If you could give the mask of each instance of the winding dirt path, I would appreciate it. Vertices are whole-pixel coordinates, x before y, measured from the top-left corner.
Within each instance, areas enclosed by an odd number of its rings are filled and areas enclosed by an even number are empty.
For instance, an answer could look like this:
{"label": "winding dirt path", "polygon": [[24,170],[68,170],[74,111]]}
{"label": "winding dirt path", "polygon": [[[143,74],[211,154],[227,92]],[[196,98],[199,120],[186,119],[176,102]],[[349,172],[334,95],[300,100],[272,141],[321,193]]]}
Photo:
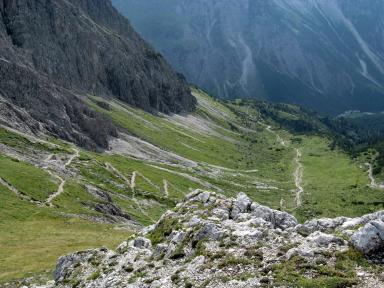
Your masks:
{"label": "winding dirt path", "polygon": [[73,147],[73,151],[76,152],[70,157],[66,163],[65,163],[63,168],[65,168],[70,165],[71,165],[71,164],[74,160],[80,156],[80,153],[78,149],[74,148]]}
{"label": "winding dirt path", "polygon": [[148,178],[146,177],[141,173],[137,171],[136,170],[136,174],[139,176],[150,185],[154,188],[158,190],[161,190],[159,186],[154,183]]}
{"label": "winding dirt path", "polygon": [[284,139],[282,139],[278,133],[274,131],[273,131],[271,126],[267,125],[266,128],[266,130],[273,134],[274,135],[275,135],[277,142],[279,142],[283,147],[287,147],[287,145]]}
{"label": "winding dirt path", "polygon": [[153,219],[142,207],[142,206],[138,200],[136,199],[138,198],[133,197],[132,200],[136,205],[142,214],[149,219],[154,223],[158,222],[156,221],[158,220]]}
{"label": "winding dirt path", "polygon": [[[45,204],[51,207],[53,207],[52,201],[64,192],[64,187],[66,183],[66,180],[57,174],[45,168],[46,171],[53,177],[54,177],[59,180],[60,183],[56,192],[50,195],[45,202]],[[80,153],[78,149],[74,148],[73,147],[74,154],[70,156],[70,158],[66,161],[62,167],[64,171],[68,166],[71,165],[74,160],[80,156]],[[46,163],[47,162],[51,160],[54,155],[52,154],[45,159]]]}
{"label": "winding dirt path", "polygon": [[284,147],[288,147],[287,143],[286,142],[278,133],[273,130],[272,131],[272,126],[266,124],[259,121],[257,123],[262,126],[264,126],[267,131],[275,136],[278,143]]}
{"label": "winding dirt path", "polygon": [[164,193],[166,198],[169,198],[168,183],[168,181],[164,179],[163,180],[163,187]]}
{"label": "winding dirt path", "polygon": [[384,189],[384,185],[381,185],[376,182],[376,180],[373,175],[373,165],[370,163],[365,163],[366,166],[368,166],[368,175],[370,182],[369,187],[375,189]]}
{"label": "winding dirt path", "polygon": [[132,191],[133,195],[135,195],[136,180],[137,172],[135,171],[134,170],[131,176],[130,185],[130,187]]}
{"label": "winding dirt path", "polygon": [[136,197],[135,192],[136,184],[136,180],[137,176],[141,177],[147,182],[151,185],[154,185],[154,187],[159,188],[157,185],[153,184],[151,180],[147,178],[143,175],[137,171],[133,171],[130,179],[124,176],[124,174],[117,169],[111,164],[107,162],[106,161],[105,165],[107,169],[108,170],[117,176],[125,182],[127,186],[131,189],[132,195],[132,197],[129,197],[122,195],[119,194],[119,197],[123,197],[132,201],[137,207],[141,214],[148,218],[151,222],[155,223],[156,222],[147,212],[142,206],[139,201]]}
{"label": "winding dirt path", "polygon": [[[295,152],[294,161],[296,167],[293,173],[293,176],[296,189],[294,190],[295,192],[295,204],[296,208],[302,206],[302,194],[304,193],[304,189],[302,185],[303,181],[304,167],[302,163],[301,162],[302,154],[299,148],[295,148]],[[267,131],[275,136],[278,143],[284,147],[290,147],[287,143],[278,133],[274,131],[270,125],[265,124],[261,122],[257,122],[261,125],[264,126]],[[285,204],[283,198],[280,202],[280,206],[283,207]]]}
{"label": "winding dirt path", "polygon": [[295,158],[296,168],[293,174],[295,185],[296,186],[295,195],[296,208],[300,207],[302,204],[302,195],[304,191],[304,187],[303,189],[302,184],[303,172],[304,168],[301,162],[301,159],[302,155],[299,149],[297,147],[296,150],[296,154]]}
{"label": "winding dirt path", "polygon": [[377,186],[377,184],[375,178],[373,176],[373,165],[370,163],[365,163],[366,166],[368,166],[368,176],[370,180],[370,182],[369,186],[372,188],[376,188]]}
{"label": "winding dirt path", "polygon": [[165,171],[171,173],[175,175],[181,176],[204,187],[206,188],[215,190],[221,193],[224,191],[220,188],[208,182],[195,177],[189,174],[181,172],[176,171],[162,167],[152,164],[148,165],[159,170]]}
{"label": "winding dirt path", "polygon": [[122,173],[111,164],[107,162],[106,161],[105,166],[107,169],[107,170],[111,172],[117,176],[121,179],[126,182],[127,186],[129,186],[132,190],[131,180],[127,179]]}
{"label": "winding dirt path", "polygon": [[[302,195],[304,192],[304,188],[302,187],[304,168],[303,164],[301,162],[302,154],[299,148],[295,148],[295,153],[294,160],[296,168],[295,169],[293,173],[293,176],[296,189],[294,190],[295,192],[295,204],[296,208],[302,206]],[[257,122],[266,128],[266,130],[275,136],[278,143],[279,142],[283,147],[287,147],[289,146],[285,140],[276,132],[274,131],[270,125],[265,124],[261,122]],[[280,202],[280,206],[282,207],[284,206],[284,202],[283,198]]]}
{"label": "winding dirt path", "polygon": [[52,201],[61,194],[63,193],[65,184],[67,182],[63,178],[56,174],[55,174],[49,170],[45,170],[53,177],[54,177],[59,180],[60,183],[58,187],[57,191],[49,196],[45,203],[50,206],[53,206]]}

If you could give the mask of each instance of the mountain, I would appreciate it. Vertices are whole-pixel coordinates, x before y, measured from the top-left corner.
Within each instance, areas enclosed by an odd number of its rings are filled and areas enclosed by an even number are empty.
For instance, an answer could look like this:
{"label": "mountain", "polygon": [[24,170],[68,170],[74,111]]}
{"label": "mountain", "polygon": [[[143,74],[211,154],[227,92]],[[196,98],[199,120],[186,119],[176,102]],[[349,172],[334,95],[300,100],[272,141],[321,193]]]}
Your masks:
{"label": "mountain", "polygon": [[[87,287],[222,287],[226,288],[239,287],[382,287],[383,276],[379,270],[371,270],[367,261],[357,250],[363,251],[380,264],[383,260],[376,249],[384,244],[384,231],[383,212],[352,219],[317,219],[299,225],[294,217],[284,212],[274,210],[251,201],[245,194],[241,193],[234,199],[229,199],[219,194],[202,191],[193,191],[175,209],[164,214],[153,227],[149,227],[123,243],[114,251],[103,248],[79,252],[59,258],[55,274],[55,285],[49,285],[44,287],[72,287],[73,283]],[[357,263],[363,267],[357,268]],[[350,240],[351,247],[346,240]],[[381,236],[376,238],[376,233]]]}
{"label": "mountain", "polygon": [[113,0],[114,5],[124,14],[130,18],[135,28],[167,58],[176,69],[185,74],[189,81],[222,98],[255,98],[304,105],[324,113],[337,114],[347,110],[380,111],[384,109],[384,46],[383,23],[384,2],[379,0],[328,0],[243,0],[237,1],[217,0],[176,1],[172,0],[159,1],[153,0]]}
{"label": "mountain", "polygon": [[[44,283],[53,277],[52,271],[58,258],[63,255],[103,246],[112,249],[135,234],[140,234],[144,226],[151,225],[168,216],[167,210],[179,209],[176,218],[190,217],[187,204],[179,204],[192,191],[209,191],[228,204],[240,192],[246,193],[252,201],[273,209],[274,214],[289,213],[300,223],[320,218],[335,218],[344,221],[347,217],[356,218],[384,209],[382,184],[384,175],[371,172],[378,156],[376,150],[365,150],[352,157],[333,143],[334,137],[326,122],[310,110],[291,105],[241,100],[226,102],[215,99],[198,89],[193,88],[192,92],[197,101],[195,112],[187,114],[154,114],[128,104],[118,99],[89,95],[82,102],[119,128],[116,136],[109,139],[109,150],[93,152],[55,138],[32,134],[6,127],[0,127],[0,239],[2,249],[0,255],[0,285],[12,288]],[[68,277],[56,285],[72,285],[83,282],[87,285],[93,278],[82,279],[82,274],[76,279],[76,269],[94,267],[95,288],[103,277],[119,277],[121,271],[125,280],[137,277],[137,284],[147,279],[138,270],[113,271],[113,256],[104,268],[103,248],[102,254],[95,253],[96,258],[73,270],[68,266]],[[363,283],[364,279],[354,274],[355,263],[366,263],[363,256],[351,249],[351,255],[341,255],[339,267],[349,266],[349,271],[328,270],[321,281],[342,281]],[[281,240],[289,244],[291,232],[266,229],[270,235],[270,244]],[[201,218],[210,221],[211,207],[196,203],[192,211],[202,213]],[[160,228],[151,238],[158,244],[169,244],[167,239],[162,239]],[[165,237],[180,226],[168,224],[163,227]],[[290,274],[297,263],[295,258],[287,263]],[[338,229],[328,233],[344,239]],[[281,244],[282,258],[290,246]],[[177,266],[179,262],[169,262],[164,269]],[[233,254],[229,254],[215,260],[214,265]],[[247,240],[237,231],[237,241]],[[304,245],[307,238],[295,234]],[[276,269],[281,281],[285,272]],[[143,270],[149,279],[153,270]],[[304,260],[302,269],[308,269],[308,263]],[[88,251],[77,254],[88,258]],[[233,222],[236,231],[242,224]],[[125,252],[116,258],[119,264]],[[279,233],[283,233],[279,239],[274,237]],[[380,266],[368,266],[380,270]],[[64,259],[79,259],[75,256]],[[107,255],[115,255],[108,250]],[[325,251],[325,257],[331,256]]]}
{"label": "mountain", "polygon": [[190,112],[194,110],[195,102],[183,77],[179,74],[175,73],[161,56],[146,44],[132,28],[127,20],[116,11],[108,0],[57,0],[29,1],[25,0],[9,1],[0,2],[0,72],[1,118],[3,123],[27,131],[50,133],[89,148],[108,148],[108,137],[116,135],[116,129],[110,122],[83,103],[82,98],[89,94],[116,98],[147,111],[170,113]]}
{"label": "mountain", "polygon": [[[346,113],[338,119],[321,117],[313,110],[290,104],[242,99],[224,101],[211,96],[196,86],[188,86],[184,78],[172,70],[165,60],[134,32],[126,19],[119,15],[109,0],[20,0],[0,1],[0,286],[8,288],[25,287],[120,287],[192,287],[196,284],[203,287],[261,285],[320,287],[379,287],[384,272],[381,266],[383,246],[382,228],[384,171],[382,142],[371,145],[380,133],[375,124],[381,116],[362,113],[364,125],[358,126],[359,113]],[[189,271],[198,278],[186,281]],[[54,274],[55,264],[61,255],[69,255],[61,258]],[[123,242],[116,253],[111,250]]]}

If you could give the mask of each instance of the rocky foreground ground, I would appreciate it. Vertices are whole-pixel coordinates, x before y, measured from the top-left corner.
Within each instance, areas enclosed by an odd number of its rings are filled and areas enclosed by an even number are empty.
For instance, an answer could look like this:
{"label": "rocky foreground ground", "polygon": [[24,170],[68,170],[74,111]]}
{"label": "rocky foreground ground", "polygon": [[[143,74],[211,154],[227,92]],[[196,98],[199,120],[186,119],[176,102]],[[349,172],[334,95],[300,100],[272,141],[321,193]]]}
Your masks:
{"label": "rocky foreground ground", "polygon": [[156,224],[143,230],[140,234],[123,243],[114,252],[105,248],[80,252],[60,258],[54,274],[55,281],[46,285],[47,287],[217,287],[384,287],[384,257],[384,211],[371,214],[358,218],[318,219],[299,224],[295,217],[287,213],[271,209],[253,202],[241,192],[236,199],[230,199],[218,194],[201,191],[194,191],[172,211],[166,212]]}

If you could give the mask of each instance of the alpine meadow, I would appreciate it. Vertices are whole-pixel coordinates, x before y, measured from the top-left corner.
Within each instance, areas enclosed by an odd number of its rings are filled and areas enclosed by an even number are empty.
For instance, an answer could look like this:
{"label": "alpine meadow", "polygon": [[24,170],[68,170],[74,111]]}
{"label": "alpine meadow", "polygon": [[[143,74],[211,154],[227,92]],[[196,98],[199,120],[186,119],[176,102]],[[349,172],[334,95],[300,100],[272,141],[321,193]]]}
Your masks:
{"label": "alpine meadow", "polygon": [[253,0],[161,0],[0,0],[0,287],[60,288],[101,287],[154,288],[353,287],[384,288],[384,102],[383,84],[384,2],[380,0]]}

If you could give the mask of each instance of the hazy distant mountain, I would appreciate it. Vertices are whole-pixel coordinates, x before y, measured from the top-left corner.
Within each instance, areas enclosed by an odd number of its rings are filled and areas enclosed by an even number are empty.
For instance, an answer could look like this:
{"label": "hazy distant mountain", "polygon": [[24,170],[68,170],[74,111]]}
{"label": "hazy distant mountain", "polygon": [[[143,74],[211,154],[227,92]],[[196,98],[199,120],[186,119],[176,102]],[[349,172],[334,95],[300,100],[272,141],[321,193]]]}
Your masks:
{"label": "hazy distant mountain", "polygon": [[178,70],[186,75],[189,81],[196,83],[221,98],[252,97],[303,104],[324,112],[337,113],[351,109],[358,109],[366,111],[384,110],[384,1],[379,0],[204,0],[113,0],[116,7],[130,18],[135,28],[162,53]]}

